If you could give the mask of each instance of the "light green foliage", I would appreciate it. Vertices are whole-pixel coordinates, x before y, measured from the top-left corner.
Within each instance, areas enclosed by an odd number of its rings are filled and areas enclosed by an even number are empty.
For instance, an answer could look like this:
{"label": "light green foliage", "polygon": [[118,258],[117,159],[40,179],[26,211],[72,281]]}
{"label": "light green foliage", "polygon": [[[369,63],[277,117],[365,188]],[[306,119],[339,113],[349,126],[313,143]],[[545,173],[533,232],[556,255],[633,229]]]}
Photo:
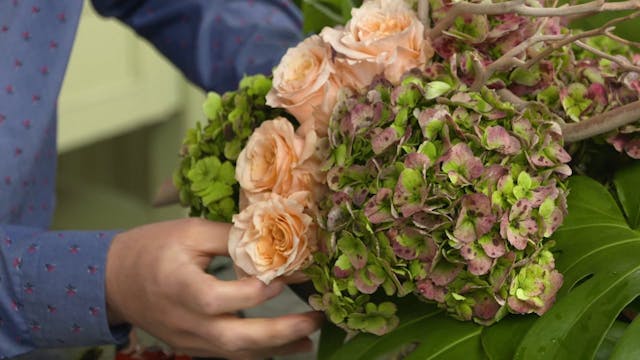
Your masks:
{"label": "light green foliage", "polygon": [[174,183],[180,192],[181,204],[190,207],[190,216],[199,216],[218,221],[230,221],[233,214],[238,212],[237,202],[239,189],[235,176],[235,165],[237,158],[252,133],[263,121],[286,115],[283,110],[267,107],[265,97],[271,87],[271,81],[268,77],[257,75],[244,77],[240,82],[238,90],[223,94],[209,93],[202,108],[207,121],[203,124],[198,123],[195,128],[189,130],[185,138],[181,164],[174,174]]}

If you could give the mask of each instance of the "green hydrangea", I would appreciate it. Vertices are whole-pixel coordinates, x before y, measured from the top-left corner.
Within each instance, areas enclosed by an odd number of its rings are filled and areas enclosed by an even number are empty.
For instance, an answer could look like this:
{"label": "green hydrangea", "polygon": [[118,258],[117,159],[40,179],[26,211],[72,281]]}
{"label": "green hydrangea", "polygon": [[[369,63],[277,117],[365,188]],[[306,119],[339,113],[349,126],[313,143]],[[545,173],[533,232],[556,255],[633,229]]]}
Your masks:
{"label": "green hydrangea", "polygon": [[223,94],[209,93],[202,109],[207,120],[204,125],[197,123],[195,127],[188,131],[184,141],[181,164],[174,174],[174,183],[179,190],[181,203],[190,207],[190,216],[199,216],[218,221],[230,221],[233,214],[238,212],[239,187],[235,178],[235,166],[237,158],[252,133],[263,121],[286,115],[283,110],[272,108],[266,105],[266,95],[272,87],[270,78],[260,75],[243,77],[237,90]]}

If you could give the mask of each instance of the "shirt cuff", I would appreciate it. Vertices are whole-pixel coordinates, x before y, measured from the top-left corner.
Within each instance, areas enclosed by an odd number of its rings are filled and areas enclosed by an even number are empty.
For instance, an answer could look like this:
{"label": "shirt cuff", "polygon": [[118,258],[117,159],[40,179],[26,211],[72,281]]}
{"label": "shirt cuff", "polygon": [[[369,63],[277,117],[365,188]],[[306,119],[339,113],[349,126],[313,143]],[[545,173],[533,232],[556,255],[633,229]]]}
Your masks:
{"label": "shirt cuff", "polygon": [[107,254],[112,240],[117,232],[48,232],[32,234],[19,234],[30,238],[19,242],[25,246],[19,264],[21,275],[18,283],[21,288],[16,290],[20,302],[16,306],[26,321],[25,338],[31,339],[36,348],[77,346],[125,342],[130,327],[122,326],[110,328],[107,320],[105,285],[105,271]]}

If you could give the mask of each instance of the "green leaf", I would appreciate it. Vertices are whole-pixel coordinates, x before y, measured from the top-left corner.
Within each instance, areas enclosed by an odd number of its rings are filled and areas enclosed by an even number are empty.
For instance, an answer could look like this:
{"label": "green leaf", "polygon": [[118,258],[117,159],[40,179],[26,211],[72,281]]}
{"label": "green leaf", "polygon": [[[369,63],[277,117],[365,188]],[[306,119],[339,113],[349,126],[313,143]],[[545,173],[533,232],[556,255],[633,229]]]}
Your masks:
{"label": "green leaf", "polygon": [[439,359],[443,360],[452,359],[463,359],[467,360],[482,359],[488,359],[483,351],[481,343],[480,335],[482,331],[482,327],[469,322],[462,323],[444,315],[442,315],[429,323],[429,327],[425,329],[423,334],[425,341],[415,351],[405,358],[405,360],[416,360]]}
{"label": "green leaf", "polygon": [[[399,310],[400,324],[395,330],[384,336],[377,336],[369,334],[360,334],[340,347],[329,357],[322,357],[322,359],[335,359],[366,360],[392,357],[393,354],[399,358],[408,355],[407,359],[456,359],[460,358],[477,359],[486,359],[480,343],[480,334],[483,328],[473,323],[457,321],[444,314],[433,305],[422,302],[413,297],[408,297],[395,300]],[[326,342],[320,344],[320,351],[324,354],[330,352]]]}
{"label": "green leaf", "polygon": [[412,193],[416,193],[420,190],[424,183],[422,173],[418,170],[409,168],[405,168],[402,172],[400,177],[402,184],[408,192]]}
{"label": "green leaf", "polygon": [[615,174],[614,183],[616,187],[618,198],[619,199],[626,216],[628,224],[632,228],[637,230],[640,225],[640,191],[638,191],[637,186],[640,182],[640,164],[631,166]]}
{"label": "green leaf", "polygon": [[614,349],[624,334],[628,327],[628,324],[621,321],[615,321],[611,327],[608,331],[595,357],[595,360],[605,360],[610,359]]}
{"label": "green leaf", "polygon": [[523,187],[527,190],[531,188],[532,186],[532,181],[531,177],[527,172],[523,171],[519,173],[518,180],[518,185],[519,185]]}
{"label": "green leaf", "polygon": [[556,249],[562,254],[558,257],[557,267],[564,275],[564,285],[558,295],[558,302],[542,317],[536,321],[518,348],[515,359],[548,358],[565,358],[590,359],[594,357],[607,332],[622,309],[640,294],[640,262],[637,257],[640,252],[640,233],[629,228],[615,201],[606,188],[590,178],[576,176],[570,180],[569,213],[564,224],[553,236],[557,243]]}
{"label": "green leaf", "polygon": [[342,344],[347,335],[345,331],[341,329],[329,321],[325,321],[321,330],[321,332],[318,347],[317,360],[323,360],[330,359],[335,350],[339,348]]}
{"label": "green leaf", "polygon": [[433,81],[426,84],[426,91],[425,98],[430,100],[439,97],[447,92],[451,89],[451,85],[445,82],[437,81]]}
{"label": "green leaf", "polygon": [[338,349],[330,358],[336,360],[346,359],[355,360],[359,359],[366,360],[373,359],[397,350],[403,346],[426,338],[427,332],[433,332],[438,330],[431,326],[431,322],[435,317],[446,318],[435,306],[421,302],[414,298],[405,298],[394,301],[397,303],[401,313],[398,314],[401,320],[399,325],[395,330],[384,336],[379,336],[363,333],[356,336]]}
{"label": "green leaf", "polygon": [[593,101],[586,97],[587,92],[587,88],[583,84],[579,83],[573,83],[568,86],[567,90],[567,94],[561,101],[563,107],[565,111],[570,117],[573,121],[579,122],[583,111],[585,111],[591,104]]}
{"label": "green leaf", "polygon": [[205,205],[208,205],[212,203],[232,195],[233,191],[232,187],[226,184],[220,182],[216,182],[209,185],[206,192],[203,196],[202,200]]}
{"label": "green leaf", "polygon": [[[628,15],[632,11],[625,11],[621,12],[606,12],[596,13],[586,17],[582,17],[571,22],[571,27],[586,30],[592,29],[603,25],[607,22],[613,19]],[[614,33],[629,40],[636,41],[640,41],[640,32],[638,32],[638,27],[640,24],[640,20],[636,18],[616,24]],[[586,2],[584,0],[580,1],[580,3]]]}
{"label": "green leaf", "polygon": [[539,70],[535,69],[526,70],[522,68],[516,68],[510,75],[510,80],[516,83],[527,86],[533,86],[537,84],[540,80],[540,74]]}
{"label": "green leaf", "polygon": [[303,0],[301,6],[304,20],[303,29],[304,33],[318,33],[326,26],[344,25],[350,18],[351,10],[356,4],[351,0]]}
{"label": "green leaf", "polygon": [[555,107],[560,98],[559,93],[559,89],[555,86],[549,86],[537,94],[537,100],[551,107]]}
{"label": "green leaf", "polygon": [[610,359],[613,360],[617,360],[640,359],[640,345],[638,341],[640,338],[640,317],[637,317],[626,330],[613,350]]}
{"label": "green leaf", "polygon": [[208,119],[215,119],[220,115],[223,110],[222,101],[221,96],[217,93],[211,92],[207,94],[207,98],[203,105],[203,111]]}
{"label": "green leaf", "polygon": [[526,333],[534,323],[537,318],[535,315],[526,316],[509,315],[496,324],[487,328],[482,332],[481,339],[484,350],[489,359],[494,360],[513,359],[518,346],[524,337]]}

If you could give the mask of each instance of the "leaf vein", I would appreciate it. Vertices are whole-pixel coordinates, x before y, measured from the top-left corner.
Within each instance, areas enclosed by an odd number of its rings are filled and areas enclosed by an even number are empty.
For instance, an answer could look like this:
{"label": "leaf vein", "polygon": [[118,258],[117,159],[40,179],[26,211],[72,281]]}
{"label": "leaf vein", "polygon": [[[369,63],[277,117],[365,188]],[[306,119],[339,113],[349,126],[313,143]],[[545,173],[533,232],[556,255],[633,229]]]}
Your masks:
{"label": "leaf vein", "polygon": [[640,237],[635,237],[625,240],[610,244],[604,245],[584,254],[584,255],[580,257],[570,266],[562,271],[563,273],[567,273],[574,267],[586,258],[591,256],[596,253],[604,250],[610,248],[617,246],[640,241]]}
{"label": "leaf vein", "polygon": [[603,211],[599,208],[594,207],[590,206],[585,202],[576,202],[572,203],[572,207],[574,207],[579,206],[592,211],[603,215],[608,218],[615,219],[616,221],[620,221],[623,220],[622,215],[619,211],[614,215],[610,213]]}
{"label": "leaf vein", "polygon": [[556,235],[559,232],[567,231],[577,229],[593,227],[598,226],[607,227],[611,227],[620,228],[628,231],[632,231],[628,226],[620,225],[622,224],[606,223],[591,223],[589,224],[580,225],[568,226],[564,226],[560,228],[556,231]]}
{"label": "leaf vein", "polygon": [[437,352],[428,357],[427,360],[436,358],[436,357],[445,352],[451,348],[472,338],[472,337],[476,336],[480,334],[482,330],[482,328],[478,328],[468,335],[461,338],[451,343]]}

